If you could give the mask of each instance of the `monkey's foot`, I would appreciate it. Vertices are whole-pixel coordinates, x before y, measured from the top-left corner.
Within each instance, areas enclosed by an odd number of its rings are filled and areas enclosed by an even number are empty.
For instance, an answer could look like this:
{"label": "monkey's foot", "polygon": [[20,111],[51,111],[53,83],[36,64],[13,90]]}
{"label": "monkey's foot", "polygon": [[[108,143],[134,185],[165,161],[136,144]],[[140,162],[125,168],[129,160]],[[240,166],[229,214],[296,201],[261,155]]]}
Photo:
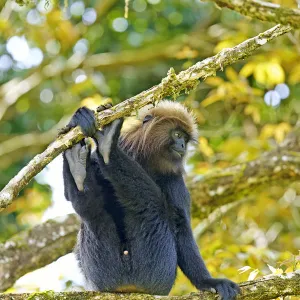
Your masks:
{"label": "monkey's foot", "polygon": [[87,141],[84,145],[78,144],[77,144],[70,149],[66,150],[65,154],[69,165],[70,171],[72,175],[78,190],[83,192],[83,184],[86,177],[86,165],[87,157],[89,156],[90,152],[90,143]]}
{"label": "monkey's foot", "polygon": [[106,165],[107,163],[108,165],[111,151],[116,147],[117,147],[118,139],[120,135],[121,128],[123,123],[123,119],[116,119],[111,123],[105,126],[102,131],[97,131],[95,135],[96,141],[97,139],[99,153],[101,154]]}

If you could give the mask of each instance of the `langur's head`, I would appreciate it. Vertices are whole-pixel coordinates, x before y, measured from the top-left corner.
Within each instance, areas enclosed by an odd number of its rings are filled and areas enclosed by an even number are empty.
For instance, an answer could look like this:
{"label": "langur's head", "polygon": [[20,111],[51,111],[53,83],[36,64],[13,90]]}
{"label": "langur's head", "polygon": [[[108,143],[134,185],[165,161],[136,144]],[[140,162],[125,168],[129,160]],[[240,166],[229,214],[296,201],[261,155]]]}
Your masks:
{"label": "langur's head", "polygon": [[120,146],[144,166],[155,172],[166,174],[167,173],[178,173],[183,172],[183,161],[185,157],[188,143],[197,140],[197,127],[194,116],[180,103],[165,100],[160,102],[156,107],[147,107],[141,110],[138,117],[138,122],[123,131]]}

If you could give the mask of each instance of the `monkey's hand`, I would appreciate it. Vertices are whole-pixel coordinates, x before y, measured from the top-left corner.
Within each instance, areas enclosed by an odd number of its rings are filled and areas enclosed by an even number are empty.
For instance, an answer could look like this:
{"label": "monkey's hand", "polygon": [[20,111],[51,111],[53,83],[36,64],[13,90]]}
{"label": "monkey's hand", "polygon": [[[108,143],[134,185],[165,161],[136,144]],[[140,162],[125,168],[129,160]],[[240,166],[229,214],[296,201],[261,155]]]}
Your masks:
{"label": "monkey's hand", "polygon": [[113,150],[117,148],[118,144],[118,141],[123,122],[123,118],[115,120],[111,123],[105,126],[102,131],[97,131],[95,135],[95,138],[97,142],[98,146],[98,150],[103,159],[106,165],[107,163],[108,165],[109,161],[110,155]]}
{"label": "monkey's hand", "polygon": [[85,142],[81,144],[77,144],[70,149],[67,149],[65,153],[66,158],[68,162],[70,171],[77,187],[78,191],[83,191],[83,187],[84,181],[86,177],[86,169],[87,159],[90,154],[90,150],[91,150],[90,144],[86,138]]}
{"label": "monkey's hand", "polygon": [[240,287],[235,283],[227,279],[220,279],[210,278],[202,281],[200,286],[196,287],[200,290],[206,290],[216,292],[220,295],[222,300],[233,300],[240,292]]}
{"label": "monkey's hand", "polygon": [[[73,128],[77,126],[80,126],[82,131],[83,132],[85,136],[92,137],[95,133],[97,129],[96,126],[96,122],[94,114],[94,112],[86,107],[83,107],[78,109],[72,117],[71,120],[66,126],[59,130],[58,135],[60,135],[64,134],[68,132]],[[107,104],[101,105],[96,109],[98,113],[99,112],[108,109],[112,107],[112,104],[108,103]]]}
{"label": "monkey's hand", "polygon": [[64,134],[68,132],[73,128],[77,126],[80,126],[82,131],[83,132],[85,136],[90,137],[94,135],[96,131],[96,123],[95,119],[94,112],[86,107],[83,107],[78,109],[72,117],[70,121],[66,126],[59,130],[58,136],[59,135]]}

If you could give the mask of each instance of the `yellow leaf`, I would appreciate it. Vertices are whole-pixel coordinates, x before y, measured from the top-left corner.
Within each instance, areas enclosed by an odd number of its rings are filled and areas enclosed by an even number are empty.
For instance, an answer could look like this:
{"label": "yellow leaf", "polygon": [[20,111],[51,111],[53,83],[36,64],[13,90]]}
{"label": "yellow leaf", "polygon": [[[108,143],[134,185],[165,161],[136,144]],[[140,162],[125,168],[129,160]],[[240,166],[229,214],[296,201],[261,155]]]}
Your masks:
{"label": "yellow leaf", "polygon": [[248,272],[246,271],[253,269],[249,266],[245,266],[243,267],[239,269],[238,268],[239,274],[241,274],[245,272]]}
{"label": "yellow leaf", "polygon": [[266,124],[262,129],[260,135],[260,139],[265,140],[271,138],[269,137],[273,137],[275,129],[276,129],[276,125],[270,124]]}
{"label": "yellow leaf", "polygon": [[281,83],[285,81],[285,74],[283,69],[280,64],[276,63],[275,63],[268,65],[268,70],[267,70],[269,78],[270,83],[275,85],[276,84]]}
{"label": "yellow leaf", "polygon": [[295,271],[293,267],[291,266],[289,267],[285,270],[285,274],[286,273],[294,272]]}
{"label": "yellow leaf", "polygon": [[231,67],[227,67],[229,68],[226,68],[225,72],[228,79],[232,82],[237,81],[238,79],[238,75],[236,71]]}
{"label": "yellow leaf", "polygon": [[272,274],[277,275],[279,275],[283,273],[283,270],[279,268],[275,268],[269,265],[268,266],[269,268],[272,273]]}
{"label": "yellow leaf", "polygon": [[112,102],[110,98],[107,98],[103,97],[99,94],[96,94],[91,97],[84,98],[81,102],[80,105],[82,106],[86,106],[91,109],[95,110],[98,106],[108,103],[110,103]]}
{"label": "yellow leaf", "polygon": [[200,150],[205,156],[210,157],[214,154],[214,153],[213,149],[209,146],[208,141],[205,137],[200,137],[199,140],[199,148]]}
{"label": "yellow leaf", "polygon": [[224,49],[225,48],[230,48],[235,46],[236,44],[232,41],[226,40],[222,40],[224,41],[219,42],[216,47],[215,46],[214,52],[217,53]]}
{"label": "yellow leaf", "polygon": [[8,30],[10,25],[7,20],[1,19],[0,20],[0,29],[1,33],[5,33],[10,31]]}
{"label": "yellow leaf", "polygon": [[279,63],[275,61],[270,61],[272,62],[266,62],[260,63],[255,66],[254,75],[255,80],[260,83],[265,85],[266,86],[272,86],[285,81],[285,74],[283,69]]}
{"label": "yellow leaf", "polygon": [[298,64],[291,70],[288,81],[290,83],[288,84],[294,85],[300,82],[300,64]]}
{"label": "yellow leaf", "polygon": [[282,142],[288,132],[290,132],[291,128],[290,124],[283,122],[279,124],[278,124],[274,134],[274,136],[277,142]]}
{"label": "yellow leaf", "polygon": [[248,77],[253,74],[255,68],[255,64],[253,63],[247,63],[241,70],[239,74],[244,77]]}
{"label": "yellow leaf", "polygon": [[249,146],[247,144],[245,140],[239,137],[234,137],[229,139],[228,139],[221,145],[219,150],[233,157],[237,157],[238,156],[242,153],[248,150]]}
{"label": "yellow leaf", "polygon": [[268,85],[267,84],[267,77],[266,64],[264,63],[262,63],[255,67],[254,72],[253,74],[256,81],[260,83]]}
{"label": "yellow leaf", "polygon": [[206,107],[214,103],[223,99],[223,95],[217,94],[213,94],[202,101],[201,104],[204,107]]}
{"label": "yellow leaf", "polygon": [[260,135],[260,139],[265,140],[270,138],[273,137],[275,138],[277,142],[282,142],[288,132],[289,133],[291,130],[291,125],[285,122],[283,122],[279,124],[268,124],[263,127]]}
{"label": "yellow leaf", "polygon": [[224,83],[224,80],[222,78],[218,77],[210,77],[206,79],[205,82],[207,84],[213,86],[218,86]]}
{"label": "yellow leaf", "polygon": [[255,96],[262,96],[264,93],[265,92],[261,89],[255,88],[251,88],[251,93]]}
{"label": "yellow leaf", "polygon": [[250,115],[255,123],[258,124],[260,121],[260,112],[258,108],[250,104],[246,106],[244,111],[246,115]]}
{"label": "yellow leaf", "polygon": [[257,269],[254,270],[249,274],[248,281],[250,281],[254,280],[259,273],[260,271]]}
{"label": "yellow leaf", "polygon": [[194,50],[187,46],[184,46],[181,50],[176,53],[175,57],[178,59],[183,59],[187,58],[191,59],[192,58],[196,58],[198,55],[198,51]]}

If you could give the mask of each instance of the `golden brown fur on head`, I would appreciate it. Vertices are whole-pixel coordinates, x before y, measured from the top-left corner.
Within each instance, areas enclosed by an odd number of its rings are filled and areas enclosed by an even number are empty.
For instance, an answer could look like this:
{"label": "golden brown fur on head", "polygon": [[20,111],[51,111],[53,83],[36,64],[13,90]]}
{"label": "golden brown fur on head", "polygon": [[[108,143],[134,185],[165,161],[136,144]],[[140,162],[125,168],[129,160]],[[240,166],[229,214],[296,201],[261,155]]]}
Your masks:
{"label": "golden brown fur on head", "polygon": [[[121,147],[140,162],[151,165],[154,169],[164,173],[175,172],[182,172],[182,160],[176,162],[171,160],[167,151],[171,141],[171,131],[179,128],[189,135],[190,140],[197,140],[197,126],[193,114],[187,110],[187,108],[179,103],[165,100],[160,102],[156,107],[147,107],[141,110],[138,117],[139,121],[134,125],[131,126],[122,133],[121,143]],[[144,123],[143,122],[146,116],[151,116],[150,120]]]}

